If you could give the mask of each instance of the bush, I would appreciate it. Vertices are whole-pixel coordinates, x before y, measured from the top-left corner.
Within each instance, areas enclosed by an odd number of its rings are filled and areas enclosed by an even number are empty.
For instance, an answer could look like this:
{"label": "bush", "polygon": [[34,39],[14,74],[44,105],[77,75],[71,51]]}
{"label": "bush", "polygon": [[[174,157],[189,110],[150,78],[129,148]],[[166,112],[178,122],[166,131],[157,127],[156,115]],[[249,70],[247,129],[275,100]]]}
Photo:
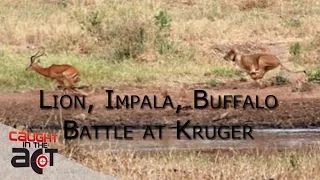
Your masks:
{"label": "bush", "polygon": [[274,79],[273,84],[276,85],[282,85],[290,83],[288,82],[290,81],[286,78],[282,76],[278,76],[280,75],[274,77]]}
{"label": "bush", "polygon": [[159,13],[154,16],[154,23],[157,27],[157,32],[156,30],[154,45],[155,45],[155,49],[161,54],[165,53],[173,49],[174,48],[174,44],[173,42],[169,40],[171,23],[171,19],[166,11],[161,10]]}
{"label": "bush", "polygon": [[309,72],[308,75],[308,81],[313,82],[318,82],[319,84],[320,80],[320,68],[316,68],[316,70],[312,72]]}
{"label": "bush", "polygon": [[289,51],[291,55],[294,62],[300,62],[301,58],[302,49],[300,43],[298,42],[290,46],[290,50]]}

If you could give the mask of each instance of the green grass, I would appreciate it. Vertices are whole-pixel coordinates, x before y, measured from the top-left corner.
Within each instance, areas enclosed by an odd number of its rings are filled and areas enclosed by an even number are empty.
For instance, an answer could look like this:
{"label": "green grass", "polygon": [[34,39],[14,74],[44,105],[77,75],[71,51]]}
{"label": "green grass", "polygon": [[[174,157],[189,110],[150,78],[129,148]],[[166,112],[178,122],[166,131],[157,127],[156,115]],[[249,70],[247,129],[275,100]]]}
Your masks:
{"label": "green grass", "polygon": [[320,83],[320,66],[315,66],[317,67],[313,67],[308,73],[307,71],[308,76],[308,80],[312,82],[315,82]]}
{"label": "green grass", "polygon": [[[68,54],[49,54],[40,58],[41,60],[40,64],[45,67],[46,67],[52,64],[63,64],[65,63],[74,65],[80,72],[82,77],[79,85],[91,85],[94,87],[116,87],[122,85],[144,85],[148,86],[152,85],[163,84],[171,85],[183,83],[191,83],[206,82],[206,78],[204,77],[204,73],[209,72],[220,72],[222,66],[215,64],[210,65],[206,64],[199,64],[196,62],[190,61],[186,61],[182,64],[178,63],[182,61],[168,61],[165,63],[153,63],[143,64],[135,62],[131,59],[122,62],[116,63],[100,60],[95,57],[83,56],[79,56]],[[42,76],[33,71],[26,71],[25,68],[30,64],[30,54],[24,53],[15,53],[11,51],[2,50],[0,54],[0,60],[2,64],[0,67],[0,90],[5,91],[39,88],[50,89],[52,84],[52,80]],[[227,78],[232,75],[232,70],[228,69],[227,73],[216,74],[217,77],[223,78]]]}

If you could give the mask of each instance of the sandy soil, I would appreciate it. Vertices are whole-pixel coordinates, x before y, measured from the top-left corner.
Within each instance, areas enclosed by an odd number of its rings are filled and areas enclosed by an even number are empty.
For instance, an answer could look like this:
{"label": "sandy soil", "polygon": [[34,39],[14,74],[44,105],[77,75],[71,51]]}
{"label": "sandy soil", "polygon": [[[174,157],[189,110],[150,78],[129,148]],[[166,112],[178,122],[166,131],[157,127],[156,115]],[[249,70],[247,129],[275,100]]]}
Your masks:
{"label": "sandy soil", "polygon": [[[313,84],[312,90],[305,92],[291,92],[291,85],[272,86],[262,89],[260,89],[247,82],[241,83],[232,83],[228,86],[223,86],[211,88],[200,85],[190,86],[186,89],[186,97],[179,102],[183,107],[189,105],[193,107],[194,97],[193,93],[195,89],[200,89],[205,90],[208,94],[216,97],[219,95],[242,95],[245,97],[249,94],[254,102],[257,94],[262,104],[267,95],[272,95],[276,96],[279,102],[279,106],[275,110],[267,109],[253,109],[251,108],[243,109],[239,107],[235,109],[231,107],[228,109],[213,109],[209,107],[205,109],[193,109],[195,108],[183,109],[177,114],[175,109],[171,109],[169,106],[165,109],[150,109],[146,106],[142,110],[138,104],[134,109],[117,108],[110,110],[106,109],[107,101],[107,94],[104,89],[96,90],[95,94],[86,98],[86,109],[75,108],[65,109],[62,110],[62,120],[75,120],[79,123],[88,125],[90,124],[126,125],[130,125],[138,127],[145,125],[153,125],[162,124],[170,126],[175,125],[177,120],[185,121],[190,120],[193,125],[250,125],[256,128],[293,128],[298,127],[303,128],[320,127],[320,85]],[[48,127],[60,127],[60,111],[57,109],[40,109],[40,89],[35,91],[8,93],[0,93],[0,100],[1,105],[0,112],[0,119],[6,124],[10,125],[14,124],[25,125],[32,127],[40,127],[45,125]],[[119,89],[114,89],[113,99],[115,99],[115,95],[138,95],[142,99],[146,94],[153,103],[153,95],[157,95],[158,106],[163,103],[164,99],[161,95],[161,88],[142,88],[124,87]],[[175,106],[178,103],[180,95],[180,87],[178,88],[167,88],[169,94]],[[45,91],[44,98],[45,105],[51,105],[53,101],[52,95],[56,94],[59,95],[59,92]],[[94,107],[91,114],[88,113],[88,107],[91,103]]]}

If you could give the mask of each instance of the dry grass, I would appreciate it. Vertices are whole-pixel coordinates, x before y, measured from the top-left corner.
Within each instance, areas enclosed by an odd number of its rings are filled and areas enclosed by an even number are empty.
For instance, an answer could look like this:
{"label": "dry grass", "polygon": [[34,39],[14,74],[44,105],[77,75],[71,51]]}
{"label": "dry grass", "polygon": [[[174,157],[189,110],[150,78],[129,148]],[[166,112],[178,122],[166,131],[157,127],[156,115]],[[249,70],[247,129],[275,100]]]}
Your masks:
{"label": "dry grass", "polygon": [[276,5],[276,1],[274,0],[244,0],[246,1],[242,1],[239,5],[240,9],[243,10],[248,10],[256,8],[260,9],[271,8],[271,7]]}
{"label": "dry grass", "polygon": [[[134,45],[136,36],[140,36],[140,29],[144,34],[144,46],[141,53],[154,53],[153,45],[158,27],[154,24],[154,17],[160,10],[168,11],[168,16],[171,20],[170,40],[182,46],[195,46],[200,52],[195,54],[201,56],[201,51],[208,51],[211,45],[225,42],[229,43],[260,42],[295,41],[293,40],[313,39],[320,29],[318,14],[320,10],[320,5],[316,0],[290,1],[252,0],[239,1],[235,4],[220,0],[214,2],[206,0],[196,1],[190,5],[184,1],[150,1],[146,0],[140,1],[123,1],[119,0],[105,1],[95,1],[95,4],[88,6],[79,6],[76,2],[72,4],[57,0],[52,2],[36,0],[30,3],[20,0],[16,1],[5,0],[0,3],[2,25],[0,29],[0,41],[2,45],[9,46],[43,45],[55,52],[68,51],[81,54],[108,54],[114,51],[120,50],[124,42]],[[241,11],[242,6],[247,8]]]}
{"label": "dry grass", "polygon": [[218,150],[211,152],[197,152],[192,150],[186,151],[177,151],[173,150],[169,151],[133,152],[121,152],[116,153],[108,151],[108,149],[103,149],[95,147],[80,147],[69,144],[66,146],[59,145],[54,145],[59,148],[59,152],[73,160],[97,171],[123,179],[264,179],[268,180],[273,179],[304,179],[313,180],[320,178],[320,173],[319,157],[320,150],[319,146],[300,149],[274,150]]}
{"label": "dry grass", "polygon": [[[172,84],[208,82],[215,81],[226,81],[237,77],[235,68],[222,62],[222,54],[232,46],[240,46],[244,52],[253,52],[259,49],[250,49],[250,44],[278,55],[282,60],[300,64],[307,68],[319,63],[318,33],[320,29],[320,3],[315,0],[305,0],[301,1],[289,0],[276,1],[272,0],[244,0],[233,3],[223,0],[214,1],[204,0],[182,0],[178,1],[166,0],[162,1],[136,0],[131,1],[115,0],[108,1],[98,0],[83,1],[79,5],[78,1],[58,0],[45,1],[37,0],[30,2],[19,0],[2,0],[0,4],[0,60],[6,62],[6,67],[1,69],[0,84],[6,84],[0,89],[19,89],[43,87],[48,89],[49,85],[43,85],[45,81],[23,71],[25,63],[32,52],[27,50],[26,46],[45,46],[50,57],[45,64],[66,62],[76,64],[84,75],[83,83],[99,86],[110,84],[164,84],[168,81]],[[290,49],[298,41],[302,47],[299,58],[291,58]],[[90,75],[102,80],[97,81],[90,79]],[[29,80],[20,80],[14,76]],[[276,44],[271,47],[270,43]]]}

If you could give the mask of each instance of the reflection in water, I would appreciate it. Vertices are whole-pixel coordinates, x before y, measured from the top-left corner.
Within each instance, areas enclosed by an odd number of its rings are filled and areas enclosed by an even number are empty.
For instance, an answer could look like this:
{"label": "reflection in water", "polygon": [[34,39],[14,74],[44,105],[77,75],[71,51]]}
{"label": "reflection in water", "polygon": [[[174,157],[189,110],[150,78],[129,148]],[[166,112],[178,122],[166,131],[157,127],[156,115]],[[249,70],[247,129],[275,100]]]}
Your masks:
{"label": "reflection in water", "polygon": [[[296,148],[311,145],[320,145],[320,129],[268,129],[254,130],[253,135],[254,139],[249,138],[240,140],[233,140],[231,139],[227,140],[217,139],[211,140],[198,138],[195,140],[188,140],[187,138],[177,139],[176,131],[164,129],[162,135],[162,139],[157,138],[157,134],[155,132],[155,141],[150,136],[143,140],[144,130],[133,130],[133,140],[121,140],[109,139],[109,140],[102,138],[99,140],[82,141],[81,145],[93,145],[100,149],[106,148],[115,151],[144,151],[163,150],[176,149],[181,150],[185,149],[202,150],[223,149],[227,149],[231,148],[236,149],[265,148]],[[192,133],[192,129],[188,129],[188,132]]]}

